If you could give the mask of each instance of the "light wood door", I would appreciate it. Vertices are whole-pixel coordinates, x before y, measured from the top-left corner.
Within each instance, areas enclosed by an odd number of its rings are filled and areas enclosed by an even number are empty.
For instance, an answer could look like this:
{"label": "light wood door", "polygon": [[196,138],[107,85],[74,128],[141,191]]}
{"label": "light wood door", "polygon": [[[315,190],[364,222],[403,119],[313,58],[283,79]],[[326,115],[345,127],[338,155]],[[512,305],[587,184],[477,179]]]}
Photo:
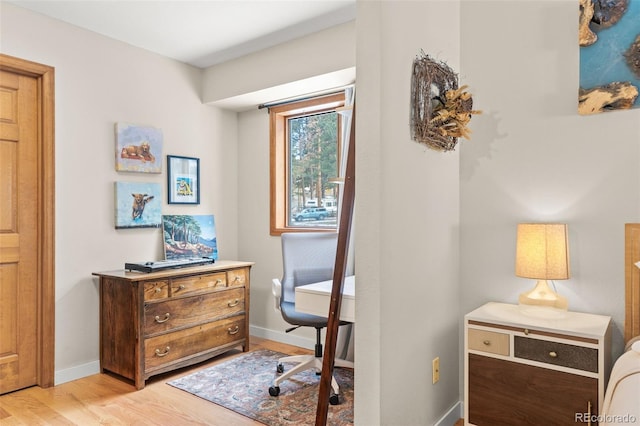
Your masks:
{"label": "light wood door", "polygon": [[[44,320],[52,322],[50,304],[52,300],[52,235],[46,235],[53,217],[46,214],[52,206],[52,196],[44,189],[53,187],[44,182],[45,171],[52,162],[52,158],[43,151],[43,90],[41,76],[16,71],[2,67],[0,71],[0,394],[39,384],[45,387],[53,383],[52,358],[52,327],[44,325]],[[3,56],[0,65],[5,65]]]}

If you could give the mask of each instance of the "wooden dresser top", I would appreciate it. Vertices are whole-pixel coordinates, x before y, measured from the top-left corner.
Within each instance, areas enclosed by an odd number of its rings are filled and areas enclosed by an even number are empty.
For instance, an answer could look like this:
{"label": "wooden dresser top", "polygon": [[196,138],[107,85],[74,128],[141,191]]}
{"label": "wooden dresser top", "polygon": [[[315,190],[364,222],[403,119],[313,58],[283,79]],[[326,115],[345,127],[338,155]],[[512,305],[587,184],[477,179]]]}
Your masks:
{"label": "wooden dresser top", "polygon": [[198,274],[210,272],[215,272],[244,267],[249,267],[255,264],[253,262],[226,260],[217,260],[215,263],[206,265],[169,269],[148,273],[136,271],[130,271],[122,269],[118,270],[99,272],[93,272],[92,275],[102,277],[108,277],[136,281],[152,279],[166,278],[176,276]]}

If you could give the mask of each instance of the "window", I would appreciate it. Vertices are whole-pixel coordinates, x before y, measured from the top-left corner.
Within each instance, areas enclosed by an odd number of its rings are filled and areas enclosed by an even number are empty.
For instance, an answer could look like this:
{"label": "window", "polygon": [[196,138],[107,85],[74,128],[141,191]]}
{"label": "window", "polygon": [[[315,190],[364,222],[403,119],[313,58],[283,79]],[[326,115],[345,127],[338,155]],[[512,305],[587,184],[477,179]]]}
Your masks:
{"label": "window", "polygon": [[343,119],[338,110],[344,106],[345,99],[344,92],[271,107],[269,111],[270,115],[270,149],[271,235],[279,235],[283,232],[329,230],[336,229],[339,198],[339,189],[337,182],[340,161],[342,125]]}

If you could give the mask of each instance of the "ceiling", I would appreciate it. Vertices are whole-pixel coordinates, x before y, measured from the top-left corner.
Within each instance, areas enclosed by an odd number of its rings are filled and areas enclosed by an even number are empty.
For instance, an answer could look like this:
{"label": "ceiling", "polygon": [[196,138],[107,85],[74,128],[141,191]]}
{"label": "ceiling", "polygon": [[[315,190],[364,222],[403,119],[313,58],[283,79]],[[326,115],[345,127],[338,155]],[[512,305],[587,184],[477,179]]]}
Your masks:
{"label": "ceiling", "polygon": [[194,66],[204,68],[319,31],[355,19],[355,0],[163,0],[126,0],[122,1],[96,0],[48,1],[2,0],[13,4],[92,31]]}

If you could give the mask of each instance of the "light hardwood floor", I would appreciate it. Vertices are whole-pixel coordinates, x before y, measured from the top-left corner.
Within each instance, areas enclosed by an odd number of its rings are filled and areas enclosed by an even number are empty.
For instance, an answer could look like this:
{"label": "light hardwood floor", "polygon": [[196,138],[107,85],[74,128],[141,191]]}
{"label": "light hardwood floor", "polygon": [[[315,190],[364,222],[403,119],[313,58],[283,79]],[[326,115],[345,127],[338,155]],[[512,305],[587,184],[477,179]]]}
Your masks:
{"label": "light hardwood floor", "polygon": [[[107,374],[98,374],[46,389],[33,387],[0,396],[0,422],[1,426],[18,425],[80,425],[84,426],[99,425],[175,425],[240,426],[261,424],[241,415],[167,385],[167,381],[216,364],[243,353],[238,349],[214,358],[206,362],[169,373],[152,377],[147,381],[144,389],[137,391],[132,384]],[[289,354],[305,354],[313,352],[301,348],[251,336],[250,350],[268,349]]]}
{"label": "light hardwood floor", "polygon": [[[79,425],[83,426],[102,425],[162,425],[254,426],[263,424],[167,385],[168,381],[214,365],[240,355],[242,352],[239,348],[205,362],[169,373],[152,377],[147,381],[144,389],[137,391],[133,384],[108,374],[98,374],[46,389],[33,387],[0,396],[0,426],[18,425]],[[251,336],[250,341],[250,351],[268,349],[289,354],[308,354],[313,352],[302,348]],[[463,422],[461,418],[454,426],[462,426]]]}

